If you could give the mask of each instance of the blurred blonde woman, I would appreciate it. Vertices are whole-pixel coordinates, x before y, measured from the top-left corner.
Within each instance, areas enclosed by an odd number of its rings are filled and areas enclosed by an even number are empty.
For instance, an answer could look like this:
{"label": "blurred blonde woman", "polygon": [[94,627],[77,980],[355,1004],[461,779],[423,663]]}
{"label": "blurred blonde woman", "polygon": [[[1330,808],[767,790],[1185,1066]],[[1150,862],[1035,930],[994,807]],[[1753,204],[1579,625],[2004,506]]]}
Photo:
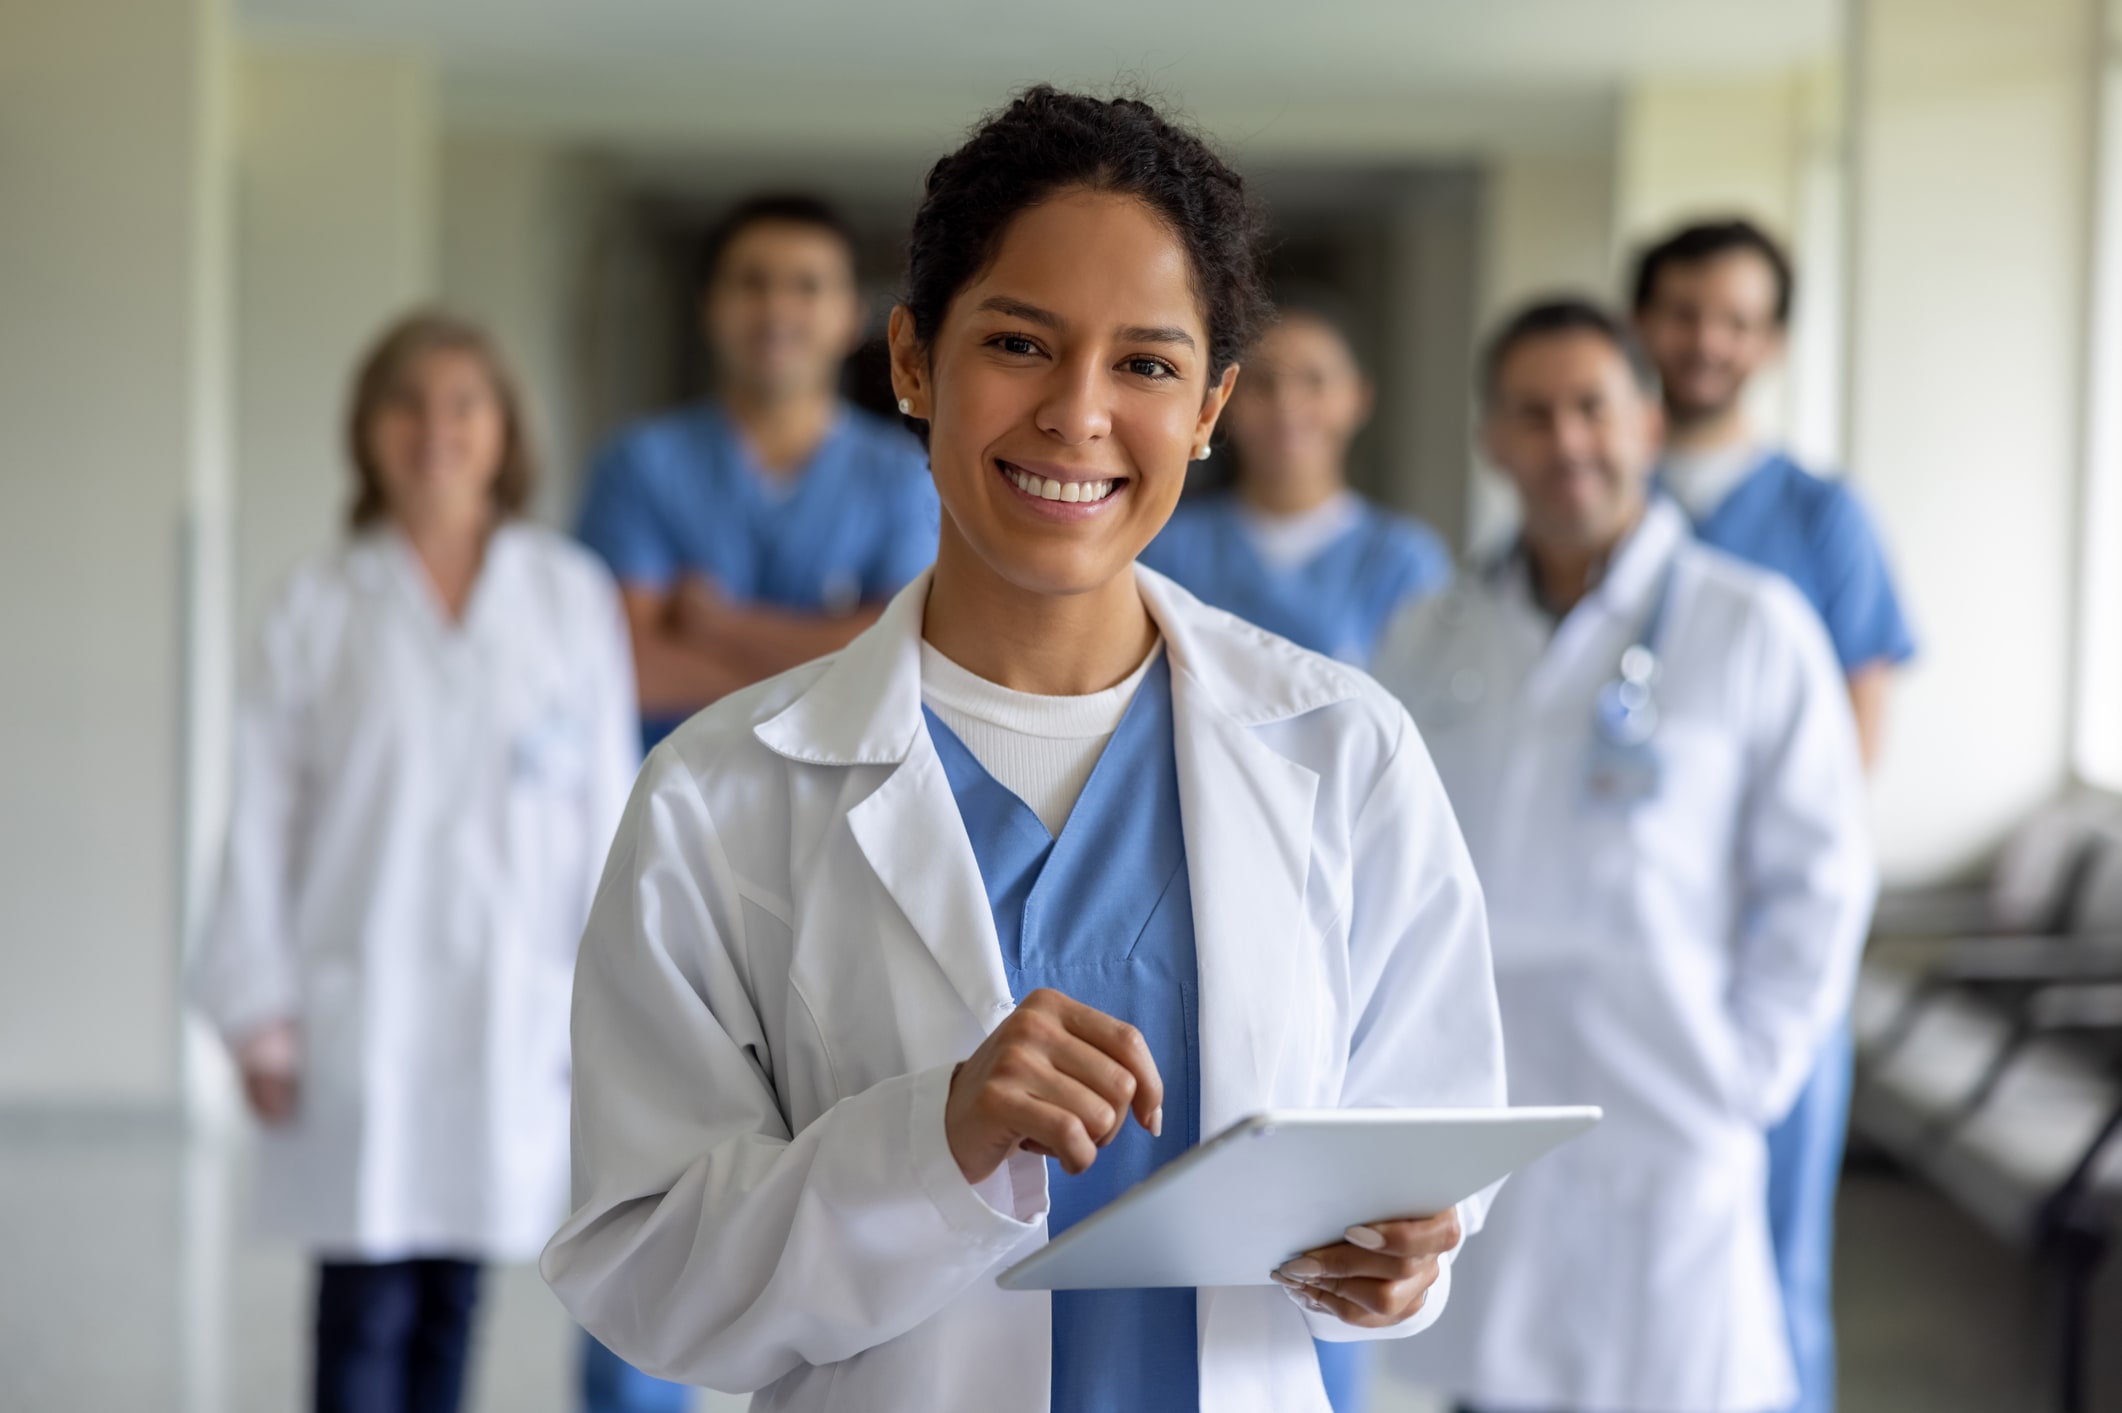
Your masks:
{"label": "blurred blonde woman", "polygon": [[318,1259],[313,1404],[322,1413],[444,1413],[459,1406],[481,1262],[532,1258],[567,1208],[569,1076],[568,1013],[576,939],[637,762],[632,674],[616,586],[587,551],[522,521],[534,470],[519,398],[494,345],[480,329],[445,315],[422,312],[386,331],[356,377],[347,437],[356,486],[346,539],[297,570],[270,605],[242,690],[236,725],[232,812],[216,913],[193,979],[193,995],[227,1041],[263,1133],[258,1199],[262,1227],[303,1243]]}

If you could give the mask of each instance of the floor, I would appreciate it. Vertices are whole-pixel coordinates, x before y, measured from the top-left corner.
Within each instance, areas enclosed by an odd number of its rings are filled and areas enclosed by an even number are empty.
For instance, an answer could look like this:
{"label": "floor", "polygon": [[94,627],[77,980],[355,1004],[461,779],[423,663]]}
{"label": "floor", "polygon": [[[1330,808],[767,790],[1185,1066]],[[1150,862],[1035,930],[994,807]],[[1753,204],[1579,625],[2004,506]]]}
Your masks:
{"label": "floor", "polygon": [[[42,1119],[0,1122],[0,1408],[12,1413],[73,1413],[84,1410],[169,1410],[173,1413],[287,1413],[302,1407],[303,1333],[309,1295],[307,1269],[294,1255],[245,1241],[232,1194],[240,1189],[241,1147],[184,1140],[159,1125]],[[1843,1413],[2040,1413],[2044,1408],[2040,1285],[2024,1266],[1927,1191],[1888,1171],[1852,1172],[1843,1191],[1840,1301]],[[532,1269],[496,1271],[484,1314],[472,1405],[476,1413],[568,1413],[576,1334]],[[1433,1401],[1387,1382],[1373,1413],[1433,1413]],[[2102,1327],[2118,1328],[2122,1280],[2110,1269],[2102,1296]],[[736,1413],[744,1400],[703,1394],[696,1413]],[[2122,1387],[2122,1368],[2103,1367],[2106,1397]],[[2108,1365],[2122,1364],[2122,1349],[2102,1354]],[[2098,1395],[2095,1408],[2122,1408]]]}

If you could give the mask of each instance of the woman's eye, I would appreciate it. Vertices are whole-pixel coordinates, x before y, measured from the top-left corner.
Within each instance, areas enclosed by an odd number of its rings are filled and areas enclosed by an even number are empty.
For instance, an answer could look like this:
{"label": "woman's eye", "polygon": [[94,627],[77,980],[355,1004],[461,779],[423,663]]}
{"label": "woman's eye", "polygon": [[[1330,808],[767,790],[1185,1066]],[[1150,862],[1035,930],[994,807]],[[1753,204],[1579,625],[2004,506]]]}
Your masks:
{"label": "woman's eye", "polygon": [[1158,379],[1177,377],[1176,371],[1170,365],[1159,359],[1143,357],[1126,360],[1125,367],[1130,373],[1147,378]]}
{"label": "woman's eye", "polygon": [[1030,338],[1013,334],[1004,334],[990,340],[990,345],[1010,354],[1020,356],[1029,356],[1038,352],[1037,346]]}

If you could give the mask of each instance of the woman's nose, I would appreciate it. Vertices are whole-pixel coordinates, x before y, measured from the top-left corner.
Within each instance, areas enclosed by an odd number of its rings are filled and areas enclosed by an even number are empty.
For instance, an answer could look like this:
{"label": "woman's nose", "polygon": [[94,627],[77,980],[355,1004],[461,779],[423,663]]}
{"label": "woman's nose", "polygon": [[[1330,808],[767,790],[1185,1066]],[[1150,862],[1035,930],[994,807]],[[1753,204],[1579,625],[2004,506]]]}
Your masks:
{"label": "woman's nose", "polygon": [[1111,432],[1111,411],[1108,401],[1108,387],[1102,368],[1086,363],[1058,363],[1045,390],[1036,418],[1039,430],[1065,444],[1074,445],[1100,439]]}

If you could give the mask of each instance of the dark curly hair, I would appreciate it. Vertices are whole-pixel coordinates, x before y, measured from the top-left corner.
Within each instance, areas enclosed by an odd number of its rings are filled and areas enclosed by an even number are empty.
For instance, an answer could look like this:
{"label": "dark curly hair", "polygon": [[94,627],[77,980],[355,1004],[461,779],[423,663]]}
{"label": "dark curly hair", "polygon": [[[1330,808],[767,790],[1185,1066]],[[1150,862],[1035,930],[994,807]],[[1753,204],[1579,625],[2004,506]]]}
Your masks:
{"label": "dark curly hair", "polygon": [[[939,159],[929,171],[911,233],[905,304],[920,344],[932,344],[952,300],[993,260],[1009,224],[1022,212],[1069,188],[1130,195],[1142,201],[1168,225],[1187,250],[1197,298],[1209,331],[1208,372],[1211,385],[1247,350],[1272,313],[1262,272],[1265,222],[1240,177],[1201,137],[1163,117],[1149,102],[1133,97],[1102,99],[1038,85],[986,119],[959,150]],[[925,436],[926,423],[909,420]]]}
{"label": "dark curly hair", "polygon": [[1794,275],[1790,258],[1779,244],[1760,227],[1742,217],[1687,226],[1642,252],[1638,258],[1633,284],[1633,309],[1639,315],[1647,311],[1656,297],[1659,278],[1670,267],[1695,265],[1735,252],[1753,253],[1767,263],[1775,285],[1773,316],[1778,327],[1789,323],[1793,300]]}

